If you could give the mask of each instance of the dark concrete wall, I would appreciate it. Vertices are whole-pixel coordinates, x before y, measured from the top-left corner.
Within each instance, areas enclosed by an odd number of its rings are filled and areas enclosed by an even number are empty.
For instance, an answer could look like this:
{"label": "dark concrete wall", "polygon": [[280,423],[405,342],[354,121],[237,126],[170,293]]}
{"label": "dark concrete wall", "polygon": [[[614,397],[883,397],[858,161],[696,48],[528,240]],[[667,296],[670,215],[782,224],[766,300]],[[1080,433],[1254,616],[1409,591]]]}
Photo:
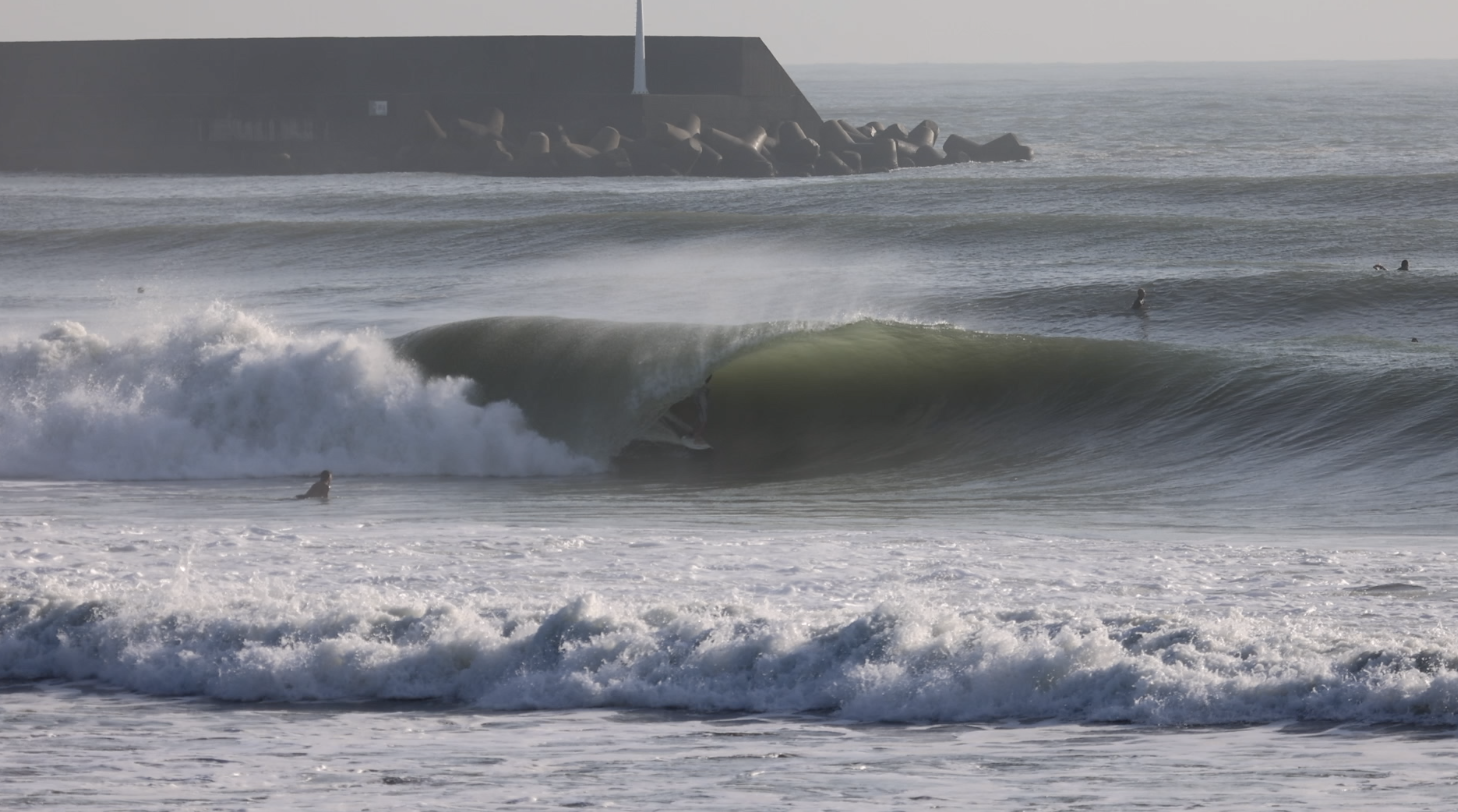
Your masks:
{"label": "dark concrete wall", "polygon": [[[421,134],[427,109],[444,125],[460,117],[480,119],[491,106],[506,112],[508,132],[520,133],[556,122],[579,134],[608,123],[629,135],[643,131],[646,120],[699,113],[708,125],[738,132],[792,117],[813,133],[820,117],[759,38],[648,37],[649,97],[632,97],[632,37],[398,37],[0,43],[0,170],[272,172],[275,157],[287,151],[294,169],[305,171],[366,171],[389,168],[392,152]],[[371,101],[387,102],[388,115],[369,115]]]}

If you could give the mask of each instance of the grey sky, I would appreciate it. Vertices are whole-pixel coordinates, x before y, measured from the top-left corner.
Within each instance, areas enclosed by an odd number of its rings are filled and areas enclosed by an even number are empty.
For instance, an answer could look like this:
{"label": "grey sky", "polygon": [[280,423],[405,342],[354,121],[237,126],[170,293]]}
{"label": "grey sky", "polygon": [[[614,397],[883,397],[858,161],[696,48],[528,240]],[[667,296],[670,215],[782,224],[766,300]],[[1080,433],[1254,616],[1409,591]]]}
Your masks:
{"label": "grey sky", "polygon": [[[1080,62],[1458,58],[1458,0],[1028,0],[992,2],[973,0],[646,0],[649,34],[762,36],[784,64],[835,62]],[[633,22],[633,0],[172,0],[0,0],[4,40],[198,37],[549,34],[631,34]]]}

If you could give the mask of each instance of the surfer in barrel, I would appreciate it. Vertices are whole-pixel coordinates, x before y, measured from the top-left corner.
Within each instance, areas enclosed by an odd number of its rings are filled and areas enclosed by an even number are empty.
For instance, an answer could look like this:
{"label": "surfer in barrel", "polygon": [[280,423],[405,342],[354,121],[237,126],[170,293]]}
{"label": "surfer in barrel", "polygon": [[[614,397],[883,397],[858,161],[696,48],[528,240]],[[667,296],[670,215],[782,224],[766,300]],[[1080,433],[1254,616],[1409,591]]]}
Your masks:
{"label": "surfer in barrel", "polygon": [[306,493],[298,495],[295,498],[299,500],[314,498],[325,500],[329,498],[332,479],[332,475],[329,470],[325,470],[320,473],[319,479],[310,486]]}
{"label": "surfer in barrel", "polygon": [[710,383],[712,379],[711,373],[698,388],[686,398],[674,404],[662,417],[662,422],[678,436],[681,443],[691,448],[705,449],[709,447],[704,435],[708,417]]}
{"label": "surfer in barrel", "polygon": [[698,414],[693,434],[694,439],[700,442],[704,442],[703,434],[707,424],[709,403],[709,390],[712,373],[705,378],[702,385],[695,391],[694,396],[698,409]]}

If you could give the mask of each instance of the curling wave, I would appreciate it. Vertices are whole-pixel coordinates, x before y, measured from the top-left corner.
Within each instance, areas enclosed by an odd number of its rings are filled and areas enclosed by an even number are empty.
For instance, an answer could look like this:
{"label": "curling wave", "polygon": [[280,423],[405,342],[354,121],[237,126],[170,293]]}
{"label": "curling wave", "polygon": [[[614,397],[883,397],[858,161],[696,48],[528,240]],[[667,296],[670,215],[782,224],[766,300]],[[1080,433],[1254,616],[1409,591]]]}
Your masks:
{"label": "curling wave", "polygon": [[843,324],[770,324],[724,327],[534,318],[491,318],[434,327],[396,339],[397,348],[430,374],[471,378],[478,402],[508,400],[520,406],[533,428],[594,459],[637,459],[660,414],[713,374],[708,432],[715,470],[763,474],[838,472],[916,462],[973,474],[1011,465],[1074,465],[1137,449],[1138,468],[1278,466],[1311,474],[1365,468],[1423,478],[1458,471],[1458,457],[1433,439],[1458,436],[1458,384],[1446,354],[1414,353],[1401,343],[1366,340],[1362,350],[1374,363],[1353,362],[1351,348],[1324,356],[1319,345],[1234,349],[1189,348],[1157,343],[987,334],[946,326],[864,320]]}

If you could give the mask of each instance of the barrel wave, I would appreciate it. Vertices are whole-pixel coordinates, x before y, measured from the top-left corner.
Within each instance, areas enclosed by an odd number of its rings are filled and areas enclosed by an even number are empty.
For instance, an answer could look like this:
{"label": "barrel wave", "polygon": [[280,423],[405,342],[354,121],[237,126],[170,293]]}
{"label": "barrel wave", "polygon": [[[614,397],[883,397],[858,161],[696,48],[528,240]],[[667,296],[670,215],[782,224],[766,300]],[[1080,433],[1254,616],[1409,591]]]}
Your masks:
{"label": "barrel wave", "polygon": [[[520,406],[534,429],[588,456],[617,459],[626,471],[652,471],[689,464],[723,475],[772,478],[897,469],[936,479],[1020,475],[1071,483],[1092,474],[1106,485],[1122,476],[1130,488],[1153,485],[1178,472],[1196,490],[1218,482],[1261,488],[1272,478],[1328,479],[1379,492],[1453,475],[1458,463],[1449,441],[1458,434],[1458,396],[1450,351],[1408,342],[1338,338],[1201,349],[1157,342],[992,334],[949,326],[864,319],[838,323],[784,323],[731,326],[620,323],[549,318],[492,318],[438,326],[396,339],[397,349],[431,375],[470,377],[479,403],[508,400]],[[661,413],[713,374],[707,437],[714,452],[696,456],[668,446],[645,443]]]}

